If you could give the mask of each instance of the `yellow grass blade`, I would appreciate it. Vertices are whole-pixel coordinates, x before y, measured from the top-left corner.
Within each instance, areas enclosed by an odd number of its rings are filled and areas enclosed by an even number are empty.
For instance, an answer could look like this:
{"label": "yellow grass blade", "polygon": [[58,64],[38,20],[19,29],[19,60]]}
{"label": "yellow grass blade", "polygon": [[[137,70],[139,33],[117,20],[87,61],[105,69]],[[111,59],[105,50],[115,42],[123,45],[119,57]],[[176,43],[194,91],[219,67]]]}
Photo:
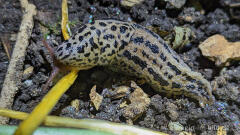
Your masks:
{"label": "yellow grass blade", "polygon": [[[129,125],[111,122],[106,121],[102,120],[88,119],[75,119],[62,117],[52,116],[46,116],[46,118],[44,120],[43,124],[47,126],[62,127],[79,128],[92,130],[96,131],[100,131],[110,133],[118,135],[152,135],[168,135],[168,134],[161,132],[151,130],[134,126],[129,126]],[[28,114],[26,113],[14,111],[6,109],[0,109],[0,116],[10,117],[11,118],[24,120],[25,119],[28,117]]]}
{"label": "yellow grass blade", "polygon": [[63,36],[65,40],[69,39],[70,37],[67,31],[68,25],[68,13],[67,0],[62,0],[62,18],[61,27]]}
{"label": "yellow grass blade", "polygon": [[47,94],[42,100],[40,103],[27,118],[26,120],[22,122],[18,128],[15,133],[15,135],[31,135],[38,126],[42,123],[45,118],[55,105],[58,101],[60,98],[66,91],[74,82],[77,77],[78,70],[73,70],[67,75],[62,78]]}

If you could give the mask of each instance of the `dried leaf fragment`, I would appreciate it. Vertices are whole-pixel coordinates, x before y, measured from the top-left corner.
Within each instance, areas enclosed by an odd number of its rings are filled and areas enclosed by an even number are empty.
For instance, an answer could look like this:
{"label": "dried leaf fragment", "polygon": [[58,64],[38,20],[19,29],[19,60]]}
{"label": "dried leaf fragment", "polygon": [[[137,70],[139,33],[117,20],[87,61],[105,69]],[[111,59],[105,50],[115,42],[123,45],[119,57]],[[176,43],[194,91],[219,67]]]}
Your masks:
{"label": "dried leaf fragment", "polygon": [[103,98],[103,97],[96,92],[96,85],[94,85],[90,92],[89,96],[90,96],[91,101],[96,109],[97,110],[98,110],[102,102]]}
{"label": "dried leaf fragment", "polygon": [[26,68],[23,72],[23,78],[27,78],[31,76],[33,73],[34,67],[32,66],[30,66]]}
{"label": "dried leaf fragment", "polygon": [[11,56],[12,48],[10,44],[10,42],[7,36],[8,35],[5,35],[1,37],[1,40],[5,51],[7,55],[9,60],[11,59]]}
{"label": "dried leaf fragment", "polygon": [[227,135],[226,130],[224,127],[225,126],[219,126],[217,130],[217,135]]}
{"label": "dried leaf fragment", "polygon": [[112,92],[114,92],[112,96],[113,99],[118,99],[123,97],[130,93],[130,87],[124,86],[118,86],[120,87],[116,87],[114,91]]}
{"label": "dried leaf fragment", "polygon": [[143,114],[146,110],[150,103],[150,99],[147,94],[145,94],[143,90],[138,86],[137,85],[136,83],[132,81],[131,83],[131,87],[135,89],[133,93],[131,93],[129,97],[130,103],[124,110],[123,112],[123,116],[128,119],[130,119],[134,121],[135,120]]}
{"label": "dried leaf fragment", "polygon": [[221,35],[218,34],[214,35],[205,40],[204,42],[199,45],[199,47],[203,55],[209,58],[211,60],[216,62],[214,63],[218,66],[223,65],[228,66],[230,60],[239,60],[240,58],[240,42],[229,42]]}
{"label": "dried leaf fragment", "polygon": [[169,122],[168,126],[171,131],[174,131],[179,132],[184,130],[184,127],[178,122]]}
{"label": "dried leaf fragment", "polygon": [[172,43],[172,47],[174,50],[178,49],[180,50],[186,45],[190,43],[190,39],[192,35],[193,38],[194,33],[192,32],[190,28],[186,27],[179,27],[175,26],[174,28],[175,36],[174,42]]}
{"label": "dried leaf fragment", "polygon": [[78,111],[80,106],[80,100],[76,99],[71,101],[71,106],[74,108],[76,108],[74,109]]}

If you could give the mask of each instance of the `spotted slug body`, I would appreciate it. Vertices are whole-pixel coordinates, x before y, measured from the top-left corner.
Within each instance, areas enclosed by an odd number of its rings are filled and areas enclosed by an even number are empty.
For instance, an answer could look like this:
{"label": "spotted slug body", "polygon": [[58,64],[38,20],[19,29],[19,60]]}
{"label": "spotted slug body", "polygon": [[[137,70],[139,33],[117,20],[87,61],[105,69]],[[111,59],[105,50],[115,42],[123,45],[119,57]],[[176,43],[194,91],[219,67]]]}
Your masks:
{"label": "spotted slug body", "polygon": [[145,79],[150,84],[154,90],[165,93],[168,95],[183,95],[198,100],[201,106],[212,103],[213,100],[210,83],[199,73],[192,71],[180,58],[175,51],[174,51],[164,42],[162,38],[153,32],[139,25],[134,23],[112,20],[97,20],[89,24],[85,24],[81,26],[76,34],[62,44],[55,50],[54,55],[59,62],[66,66],[82,70],[91,68],[98,65],[103,66],[107,66],[114,70],[126,72]]}

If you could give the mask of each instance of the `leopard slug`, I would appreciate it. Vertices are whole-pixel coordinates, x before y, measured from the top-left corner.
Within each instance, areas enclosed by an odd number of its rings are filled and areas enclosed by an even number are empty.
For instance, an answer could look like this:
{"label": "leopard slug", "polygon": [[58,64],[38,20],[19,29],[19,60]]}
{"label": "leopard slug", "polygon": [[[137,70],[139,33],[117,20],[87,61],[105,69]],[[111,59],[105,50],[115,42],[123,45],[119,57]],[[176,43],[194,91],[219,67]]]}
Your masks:
{"label": "leopard slug", "polygon": [[95,66],[106,66],[113,70],[118,71],[125,72],[136,76],[145,79],[148,84],[156,91],[165,93],[168,95],[183,95],[189,97],[198,101],[202,107],[213,102],[212,90],[209,82],[199,73],[195,72],[188,67],[180,58],[175,51],[172,50],[163,40],[160,36],[140,25],[134,23],[114,20],[96,20],[91,23],[82,25],[79,29],[78,32],[69,39],[65,41],[55,49],[52,52],[57,66],[65,67],[69,69],[73,69],[83,70],[91,68]]}

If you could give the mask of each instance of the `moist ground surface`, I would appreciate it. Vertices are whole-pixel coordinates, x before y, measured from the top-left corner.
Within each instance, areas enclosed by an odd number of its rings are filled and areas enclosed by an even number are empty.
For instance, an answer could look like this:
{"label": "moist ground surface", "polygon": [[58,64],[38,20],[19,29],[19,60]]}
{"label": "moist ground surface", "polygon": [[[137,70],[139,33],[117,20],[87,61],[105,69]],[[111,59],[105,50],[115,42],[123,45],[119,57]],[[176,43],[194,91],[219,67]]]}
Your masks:
{"label": "moist ground surface", "polygon": [[[124,123],[131,121],[135,125],[161,131],[172,134],[178,134],[178,129],[202,135],[209,134],[216,134],[217,126],[224,126],[227,130],[227,134],[238,134],[240,131],[239,127],[240,111],[240,66],[239,62],[232,62],[230,66],[226,67],[216,67],[214,63],[201,55],[198,45],[210,36],[216,34],[220,34],[226,37],[230,41],[239,41],[240,37],[240,33],[239,20],[234,18],[230,12],[229,3],[236,2],[232,0],[211,0],[213,1],[203,0],[199,1],[189,0],[182,7],[178,9],[167,2],[156,0],[147,0],[130,8],[123,6],[116,0],[68,0],[70,25],[72,33],[76,32],[81,24],[90,22],[94,19],[112,18],[120,20],[133,21],[147,27],[153,26],[153,30],[161,31],[159,33],[166,41],[170,36],[170,41],[174,41],[173,26],[184,26],[190,28],[194,34],[190,43],[183,47],[182,51],[178,50],[176,51],[188,65],[194,70],[203,74],[206,79],[214,86],[213,94],[216,99],[216,103],[212,106],[208,106],[203,109],[194,101],[185,97],[168,98],[161,94],[155,92],[146,84],[137,83],[150,97],[151,103],[144,113],[137,120],[129,120],[124,114],[124,108],[121,107],[122,102],[128,98],[128,94],[119,99],[114,99],[110,94],[115,87],[124,85],[130,87],[129,80],[140,81],[135,78],[119,73],[112,72],[103,67],[98,67],[85,71],[80,71],[79,76],[72,87],[63,96],[53,110],[51,114],[68,117],[77,118],[95,118]],[[64,41],[60,31],[61,7],[61,0],[52,1],[44,0],[31,0],[30,2],[36,5],[38,12],[34,19],[35,24],[28,48],[26,54],[23,70],[33,68],[32,72],[24,74],[19,91],[15,98],[13,109],[25,112],[31,112],[35,106],[39,103],[47,91],[42,91],[42,88],[49,76],[51,69],[52,61],[47,50],[42,44],[43,37],[47,35],[49,44],[55,46]],[[0,0],[0,29],[1,37],[6,36],[11,46],[13,46],[16,35],[20,25],[22,15],[19,2],[15,0],[8,1]],[[0,87],[1,89],[8,63],[8,59],[3,47],[3,42],[0,42]],[[97,87],[97,92],[103,96],[103,100],[98,111],[92,104],[89,97],[90,90],[95,84]],[[238,15],[239,9],[233,8],[234,15]],[[20,122],[12,119],[9,124],[17,124]],[[79,105],[70,104],[73,101],[77,101]],[[170,128],[172,124],[175,129]]]}

